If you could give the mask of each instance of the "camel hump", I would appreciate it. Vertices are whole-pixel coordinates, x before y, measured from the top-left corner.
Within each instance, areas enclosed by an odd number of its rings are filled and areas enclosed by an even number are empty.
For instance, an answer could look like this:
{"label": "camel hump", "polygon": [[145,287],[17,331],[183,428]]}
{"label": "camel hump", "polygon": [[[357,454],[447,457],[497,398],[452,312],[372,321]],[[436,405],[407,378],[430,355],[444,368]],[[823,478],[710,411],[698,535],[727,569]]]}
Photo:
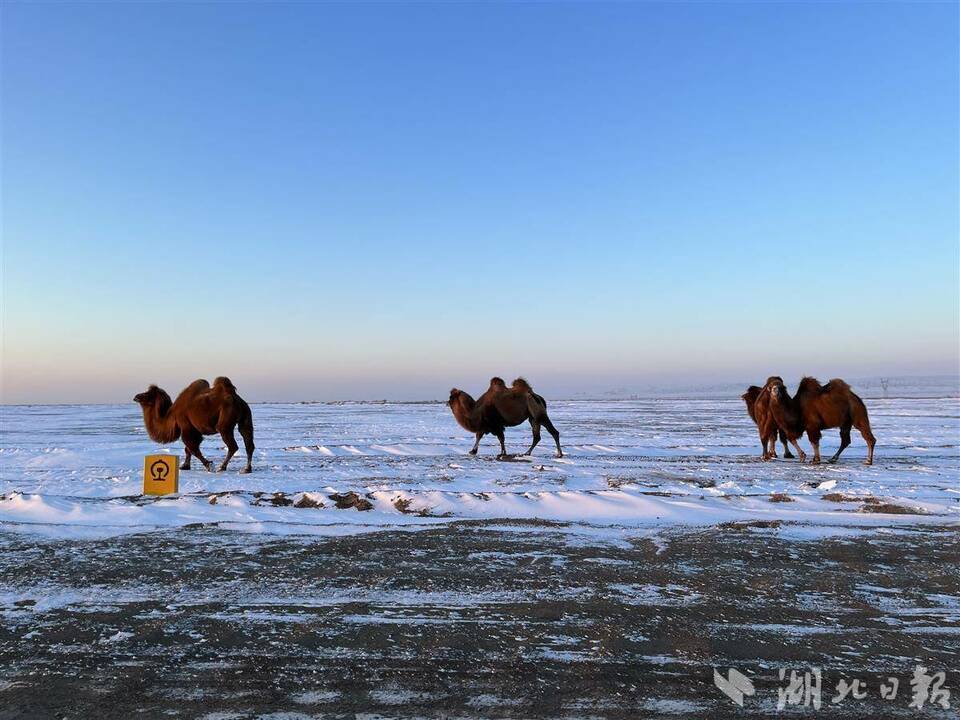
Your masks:
{"label": "camel hump", "polygon": [[514,379],[512,384],[512,388],[516,390],[521,390],[525,392],[532,392],[532,388],[526,380],[522,377],[517,377],[519,378]]}
{"label": "camel hump", "polygon": [[213,388],[220,388],[232,394],[236,394],[236,388],[230,379],[224,376],[221,376],[214,379]]}
{"label": "camel hump", "polygon": [[841,379],[835,378],[829,381],[823,388],[823,392],[838,391],[848,391],[852,390],[847,382]]}
{"label": "camel hump", "polygon": [[744,394],[741,395],[741,399],[745,401],[749,405],[753,405],[763,390],[763,388],[754,385],[750,385]]}
{"label": "camel hump", "polygon": [[505,389],[506,387],[505,381],[501,378],[496,376],[490,379],[490,387],[503,388]]}
{"label": "camel hump", "polygon": [[185,388],[181,392],[177,397],[177,404],[202,392],[204,392],[210,389],[210,384],[204,379],[197,379]]}
{"label": "camel hump", "polygon": [[822,386],[818,380],[812,377],[806,376],[800,382],[798,388],[798,394],[801,392],[812,392],[814,391],[819,392],[823,389]]}

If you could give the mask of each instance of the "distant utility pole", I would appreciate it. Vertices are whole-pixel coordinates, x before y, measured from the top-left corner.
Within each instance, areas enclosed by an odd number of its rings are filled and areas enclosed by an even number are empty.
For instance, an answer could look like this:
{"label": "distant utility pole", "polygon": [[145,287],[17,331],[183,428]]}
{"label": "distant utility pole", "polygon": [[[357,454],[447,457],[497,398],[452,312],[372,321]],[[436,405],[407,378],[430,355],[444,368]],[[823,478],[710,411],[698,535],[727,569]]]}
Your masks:
{"label": "distant utility pole", "polygon": [[880,383],[882,387],[884,396],[886,398],[888,394],[889,378],[881,378]]}

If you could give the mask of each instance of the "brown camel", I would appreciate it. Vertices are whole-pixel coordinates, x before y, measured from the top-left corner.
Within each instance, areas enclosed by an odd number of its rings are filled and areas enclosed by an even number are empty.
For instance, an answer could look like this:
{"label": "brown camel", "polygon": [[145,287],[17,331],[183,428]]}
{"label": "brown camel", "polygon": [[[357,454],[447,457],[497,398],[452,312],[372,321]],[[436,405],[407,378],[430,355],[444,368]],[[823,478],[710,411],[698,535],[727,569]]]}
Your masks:
{"label": "brown camel", "polygon": [[465,429],[476,434],[476,443],[469,453],[476,456],[481,438],[488,433],[495,435],[499,440],[501,448],[500,458],[507,456],[504,434],[504,428],[515,426],[529,420],[533,434],[532,444],[525,454],[530,455],[541,439],[540,428],[542,424],[553,437],[557,448],[556,457],[563,457],[558,433],[547,414],[545,400],[534,392],[528,383],[522,378],[517,378],[509,389],[501,378],[493,377],[487,391],[476,401],[467,393],[456,388],[451,390],[448,403],[458,423]]}
{"label": "brown camel", "polygon": [[134,399],[142,408],[145,425],[150,438],[159,443],[170,443],[182,437],[186,455],[181,469],[190,470],[191,456],[196,457],[209,472],[213,464],[201,455],[200,446],[204,435],[220,434],[227,448],[227,455],[218,469],[223,472],[238,448],[233,429],[238,427],[246,448],[247,464],[241,473],[250,473],[252,469],[252,457],[254,449],[252,414],[248,404],[238,395],[232,382],[227,377],[217,377],[212,387],[206,380],[198,379],[183,390],[173,403],[166,392],[155,385],[151,385],[146,392],[136,395]]}
{"label": "brown camel", "polygon": [[[786,433],[778,428],[770,407],[770,393],[766,387],[750,386],[747,391],[741,396],[747,407],[748,413],[757,426],[762,446],[762,459],[766,460],[777,457],[776,448],[777,434],[783,446],[785,460],[794,458],[788,447]],[[768,382],[775,378],[769,378]]]}
{"label": "brown camel", "polygon": [[769,387],[771,395],[771,407],[778,426],[786,432],[788,437],[798,450],[795,440],[805,431],[814,450],[813,464],[821,461],[819,445],[822,430],[835,427],[840,429],[841,445],[828,462],[836,462],[844,449],[850,445],[850,432],[852,427],[857,427],[868,446],[867,466],[872,464],[876,440],[871,430],[867,410],[863,402],[843,379],[833,379],[823,386],[813,377],[806,377],[801,380],[796,395],[791,399],[782,382],[772,382]]}

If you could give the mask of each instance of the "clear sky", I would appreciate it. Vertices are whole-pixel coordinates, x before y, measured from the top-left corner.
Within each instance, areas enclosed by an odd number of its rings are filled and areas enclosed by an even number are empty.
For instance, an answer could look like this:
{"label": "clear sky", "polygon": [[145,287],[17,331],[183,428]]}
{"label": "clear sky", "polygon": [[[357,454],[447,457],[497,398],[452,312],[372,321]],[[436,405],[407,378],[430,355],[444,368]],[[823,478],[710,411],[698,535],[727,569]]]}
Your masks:
{"label": "clear sky", "polygon": [[154,381],[175,392],[196,377],[230,376],[247,399],[440,398],[454,385],[480,392],[491,374],[526,376],[548,397],[653,383],[761,380],[769,374],[837,376],[956,373],[960,362],[958,7],[957,3],[529,4],[6,3],[2,8],[3,402],[125,401]]}

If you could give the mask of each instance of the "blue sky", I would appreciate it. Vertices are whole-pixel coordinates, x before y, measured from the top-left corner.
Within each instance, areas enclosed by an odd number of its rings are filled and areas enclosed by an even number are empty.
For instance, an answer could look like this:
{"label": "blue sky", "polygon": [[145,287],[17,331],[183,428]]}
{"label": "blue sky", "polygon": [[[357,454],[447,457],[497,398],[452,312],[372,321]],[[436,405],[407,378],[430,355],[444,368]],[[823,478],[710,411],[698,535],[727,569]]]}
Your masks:
{"label": "blue sky", "polygon": [[228,374],[248,399],[443,398],[451,385],[480,390],[491,374],[526,375],[547,396],[680,381],[759,381],[769,374],[839,376],[956,373],[960,362],[960,229],[958,225],[958,5],[945,4],[559,4],[5,4],[2,11],[3,401],[125,401],[151,381],[175,391],[194,378]]}

